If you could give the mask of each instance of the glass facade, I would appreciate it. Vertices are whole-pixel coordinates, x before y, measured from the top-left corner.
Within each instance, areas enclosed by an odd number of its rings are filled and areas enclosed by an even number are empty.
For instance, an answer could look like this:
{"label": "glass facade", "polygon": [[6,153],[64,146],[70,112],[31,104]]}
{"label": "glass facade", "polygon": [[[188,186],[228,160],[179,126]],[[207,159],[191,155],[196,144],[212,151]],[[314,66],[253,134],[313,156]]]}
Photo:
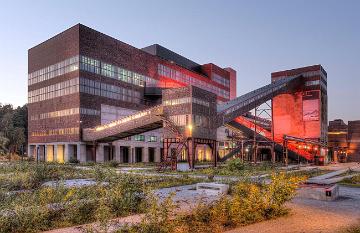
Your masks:
{"label": "glass facade", "polygon": [[79,92],[79,78],[75,78],[73,79],[51,85],[31,91],[28,92],[28,103],[33,103],[50,99],[75,93]]}
{"label": "glass facade", "polygon": [[114,65],[110,64],[91,58],[84,56],[80,56],[80,69],[93,73],[100,74],[103,76],[119,80],[128,83],[143,87],[146,83],[147,86],[156,86],[157,80],[151,78],[122,68]]}
{"label": "glass facade", "polygon": [[230,98],[230,92],[221,88],[217,87],[213,85],[208,82],[197,79],[190,76],[179,71],[170,68],[164,65],[160,64],[158,64],[158,75],[163,76],[171,79],[188,85],[192,85],[208,91],[214,93],[218,96],[228,99]]}
{"label": "glass facade", "polygon": [[74,135],[79,134],[79,128],[61,128],[57,129],[52,129],[48,130],[36,131],[31,132],[31,136],[35,137],[48,136],[65,135]]}
{"label": "glass facade", "polygon": [[230,87],[230,80],[229,80],[225,78],[220,76],[220,75],[213,73],[212,76],[212,80],[226,87]]}
{"label": "glass facade", "polygon": [[192,99],[192,102],[203,106],[208,107],[210,106],[210,103],[206,101],[196,98],[185,97],[183,98],[167,100],[164,100],[163,103],[164,106],[171,106],[183,104],[190,103]]}
{"label": "glass facade", "polygon": [[36,71],[29,74],[28,77],[28,84],[30,85],[51,79],[58,76],[63,75],[67,73],[75,71],[79,69],[79,56],[75,56],[75,57],[70,58],[55,64]]}
{"label": "glass facade", "polygon": [[127,83],[133,84],[139,86],[156,86],[158,81],[154,79],[147,76],[136,73],[111,64],[106,63],[92,58],[80,55],[81,56],[75,56],[55,64],[46,67],[39,70],[33,72],[28,75],[28,84],[30,85],[54,78],[58,76],[66,74],[80,69],[81,70],[120,80]]}
{"label": "glass facade", "polygon": [[100,111],[94,109],[82,108],[69,108],[71,109],[67,109],[56,111],[44,113],[39,114],[30,116],[30,120],[39,120],[51,118],[62,117],[74,115],[78,115],[80,113],[84,115],[100,115]]}
{"label": "glass facade", "polygon": [[122,87],[117,86],[99,82],[84,78],[80,78],[80,92],[98,96],[106,97],[107,98],[119,100],[127,102],[138,103],[142,102],[141,101],[141,95],[139,91],[129,89]]}

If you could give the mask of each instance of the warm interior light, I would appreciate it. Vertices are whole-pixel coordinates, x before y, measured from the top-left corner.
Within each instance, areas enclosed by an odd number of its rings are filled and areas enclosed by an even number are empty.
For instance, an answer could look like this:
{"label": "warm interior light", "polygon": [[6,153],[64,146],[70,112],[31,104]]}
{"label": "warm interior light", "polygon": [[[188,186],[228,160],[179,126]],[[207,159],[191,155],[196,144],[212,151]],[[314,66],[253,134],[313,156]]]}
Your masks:
{"label": "warm interior light", "polygon": [[192,130],[192,125],[190,124],[189,123],[188,128],[191,132]]}

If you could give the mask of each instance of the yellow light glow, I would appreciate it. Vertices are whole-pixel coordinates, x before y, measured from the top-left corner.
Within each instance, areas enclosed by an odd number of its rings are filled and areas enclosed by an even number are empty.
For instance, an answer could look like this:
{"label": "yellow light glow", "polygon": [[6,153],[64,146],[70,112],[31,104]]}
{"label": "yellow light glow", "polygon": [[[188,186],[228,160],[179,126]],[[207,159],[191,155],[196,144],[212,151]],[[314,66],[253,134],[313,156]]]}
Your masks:
{"label": "yellow light glow", "polygon": [[192,127],[193,128],[191,124],[189,124],[188,127],[189,130],[192,131]]}
{"label": "yellow light glow", "polygon": [[347,132],[341,131],[337,132],[328,132],[328,135],[336,135],[347,134]]}

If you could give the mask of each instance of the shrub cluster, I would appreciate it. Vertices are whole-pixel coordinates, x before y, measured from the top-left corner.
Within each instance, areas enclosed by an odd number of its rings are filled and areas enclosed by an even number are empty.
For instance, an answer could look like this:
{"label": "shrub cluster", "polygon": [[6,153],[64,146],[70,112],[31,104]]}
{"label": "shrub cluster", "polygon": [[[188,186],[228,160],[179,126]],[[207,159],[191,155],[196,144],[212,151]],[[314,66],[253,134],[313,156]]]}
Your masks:
{"label": "shrub cluster", "polygon": [[240,182],[233,187],[231,196],[225,196],[213,203],[209,204],[202,202],[190,213],[175,215],[176,209],[170,198],[162,202],[152,198],[145,217],[139,225],[127,227],[118,230],[118,233],[131,233],[135,232],[148,233],[153,233],[157,232],[161,233],[172,232],[182,233],[189,232],[222,232],[229,228],[248,224],[272,218],[286,214],[287,210],[284,206],[285,202],[291,199],[295,194],[298,185],[303,178],[289,177],[282,173],[278,174],[272,174],[271,181],[268,185],[261,185],[244,182]]}
{"label": "shrub cluster", "polygon": [[29,189],[34,189],[40,186],[44,181],[53,180],[69,179],[80,178],[89,178],[94,177],[93,171],[89,170],[80,170],[70,165],[61,165],[54,163],[38,163],[21,162],[17,163],[7,163],[0,165],[0,189],[4,189],[10,191]]}
{"label": "shrub cluster", "polygon": [[56,228],[63,227],[97,221],[101,222],[103,226],[106,226],[105,222],[112,218],[137,213],[142,211],[145,198],[145,189],[143,180],[136,177],[126,175],[122,175],[119,179],[114,179],[104,176],[104,180],[99,181],[97,185],[89,187],[77,188],[66,188],[61,185],[55,188],[47,187],[42,187],[32,192],[19,193],[15,198],[7,195],[1,196],[3,203],[8,203],[0,207],[0,232],[36,232]]}

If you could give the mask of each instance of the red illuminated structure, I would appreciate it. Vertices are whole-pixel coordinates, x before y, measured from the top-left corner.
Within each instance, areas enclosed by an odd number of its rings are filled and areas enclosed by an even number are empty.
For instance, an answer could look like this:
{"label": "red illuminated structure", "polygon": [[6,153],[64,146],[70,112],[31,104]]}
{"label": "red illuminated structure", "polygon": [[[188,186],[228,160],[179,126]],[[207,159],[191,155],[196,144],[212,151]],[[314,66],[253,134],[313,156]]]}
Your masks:
{"label": "red illuminated structure", "polygon": [[[281,138],[285,135],[318,142],[322,145],[326,145],[327,141],[327,74],[321,65],[314,65],[295,69],[276,72],[272,73],[271,76],[272,82],[281,79],[285,79],[299,75],[303,75],[303,85],[293,92],[285,93],[277,96],[272,99],[272,107],[273,129],[275,138]],[[324,155],[326,151],[319,149],[318,156],[321,152]]]}

